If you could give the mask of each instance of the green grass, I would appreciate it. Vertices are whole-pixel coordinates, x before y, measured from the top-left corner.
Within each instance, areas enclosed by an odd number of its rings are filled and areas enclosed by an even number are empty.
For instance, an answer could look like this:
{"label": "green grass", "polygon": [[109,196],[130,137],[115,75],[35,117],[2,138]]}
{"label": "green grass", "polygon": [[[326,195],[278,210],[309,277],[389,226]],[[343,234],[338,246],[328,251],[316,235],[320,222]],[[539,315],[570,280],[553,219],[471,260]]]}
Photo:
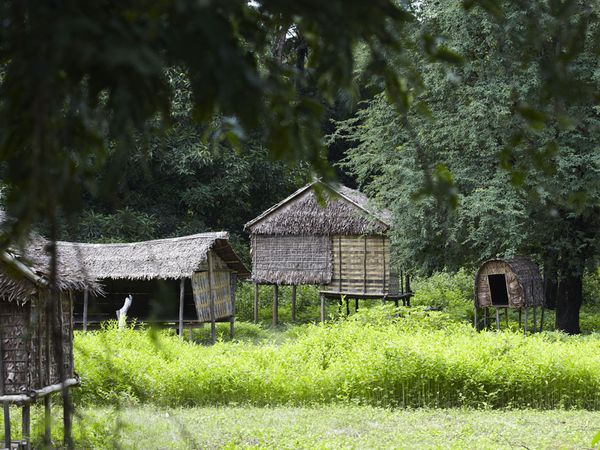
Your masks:
{"label": "green grass", "polygon": [[117,402],[150,403],[160,406],[193,406],[235,403],[253,405],[366,404],[376,406],[408,407],[583,408],[600,410],[600,335],[569,336],[553,332],[524,337],[520,332],[475,332],[470,325],[452,322],[444,313],[402,309],[400,318],[393,307],[380,307],[362,311],[348,319],[322,325],[308,325],[290,328],[285,332],[291,337],[275,342],[266,338],[259,344],[244,342],[222,342],[210,347],[182,342],[175,336],[162,332],[108,329],[104,331],[77,335],[75,343],[76,367],[82,378],[82,389],[78,391],[78,400],[85,404],[113,404]]}
{"label": "green grass", "polygon": [[[353,406],[295,407],[264,408],[231,406],[221,407],[159,409],[146,406],[117,410],[113,408],[79,409],[74,428],[74,434],[78,448],[171,449],[208,448],[357,448],[402,448],[499,449],[528,448],[577,449],[590,448],[593,437],[600,428],[600,415],[594,412],[557,410],[549,411],[522,410],[410,409],[392,409]],[[58,422],[54,427],[55,442],[59,442],[61,430]],[[40,414],[36,413],[35,433],[41,432]],[[15,413],[15,425],[19,417]]]}

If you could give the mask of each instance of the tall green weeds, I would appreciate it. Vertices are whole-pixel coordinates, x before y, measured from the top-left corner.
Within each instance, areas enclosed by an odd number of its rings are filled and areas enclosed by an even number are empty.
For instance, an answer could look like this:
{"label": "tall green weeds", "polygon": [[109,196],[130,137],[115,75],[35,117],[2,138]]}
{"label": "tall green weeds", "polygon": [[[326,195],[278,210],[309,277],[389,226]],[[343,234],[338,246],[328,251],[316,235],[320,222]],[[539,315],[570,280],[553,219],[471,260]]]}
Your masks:
{"label": "tall green weeds", "polygon": [[241,342],[221,342],[209,347],[186,343],[170,333],[128,329],[120,331],[111,325],[103,330],[75,335],[76,367],[82,378],[82,388],[76,392],[80,403],[109,404],[120,401],[149,403],[161,406],[233,404],[271,405],[289,404],[346,403],[407,407],[490,407],[575,408],[600,409],[600,335],[568,336],[558,333],[547,333],[525,337],[520,333],[475,332],[469,325],[453,322],[443,313],[415,308],[395,310],[392,306],[367,309],[347,319],[323,325],[306,325],[299,329],[296,339],[277,344],[266,341],[259,345]]}

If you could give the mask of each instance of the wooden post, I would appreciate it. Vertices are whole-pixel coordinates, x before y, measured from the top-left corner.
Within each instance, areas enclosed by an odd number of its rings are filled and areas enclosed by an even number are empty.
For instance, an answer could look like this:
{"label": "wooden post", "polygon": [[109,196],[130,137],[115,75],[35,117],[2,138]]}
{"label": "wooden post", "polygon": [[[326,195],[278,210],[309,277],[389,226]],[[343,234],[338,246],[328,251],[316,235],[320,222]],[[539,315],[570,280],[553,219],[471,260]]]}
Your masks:
{"label": "wooden post", "polygon": [[545,300],[541,307],[540,323],[539,332],[542,332],[543,330],[544,317],[545,305]]}
{"label": "wooden post", "polygon": [[500,331],[500,324],[499,309],[497,308],[495,308],[496,318],[496,325],[497,331]]}
{"label": "wooden post", "polygon": [[346,315],[349,316],[350,312],[349,303],[349,299],[347,298],[345,299],[346,309]]}
{"label": "wooden post", "polygon": [[[9,402],[3,402],[4,422],[5,444],[5,449],[11,449],[11,435],[10,412],[10,406]],[[1,375],[4,376],[4,374]]]}
{"label": "wooden post", "polygon": [[51,448],[51,408],[50,395],[46,395],[44,398],[44,441],[47,447],[47,448]]}
{"label": "wooden post", "polygon": [[363,281],[363,293],[366,293],[367,289],[367,236],[364,236],[364,245],[363,272],[364,276]]}
{"label": "wooden post", "polygon": [[259,296],[259,287],[258,283],[255,283],[254,302],[253,313],[254,323],[258,323],[258,316]]}
{"label": "wooden post", "polygon": [[524,322],[524,335],[527,335],[528,321],[528,311],[527,307],[525,307]]}
{"label": "wooden post", "polygon": [[325,298],[324,294],[321,293],[320,296],[320,314],[321,322],[324,322],[325,320]]}
{"label": "wooden post", "polygon": [[213,263],[212,254],[210,250],[207,254],[208,262],[208,274],[209,296],[209,306],[211,326],[211,336],[213,345],[216,341],[216,331],[215,302],[213,288]]}
{"label": "wooden post", "polygon": [[230,322],[230,338],[233,339],[234,337],[234,326],[236,311],[235,299],[236,299],[237,278],[237,274],[235,272],[231,272],[230,277],[230,293],[231,297],[232,315]]}
{"label": "wooden post", "polygon": [[355,311],[356,313],[359,309],[359,300],[357,297],[355,300]]}
{"label": "wooden post", "polygon": [[277,284],[274,284],[273,303],[273,308],[272,327],[276,327],[278,323],[278,317],[279,295],[279,288]]}
{"label": "wooden post", "polygon": [[87,288],[84,290],[84,294],[83,315],[83,331],[87,331],[88,310],[88,302],[89,292]]}
{"label": "wooden post", "polygon": [[[410,276],[407,272],[406,277],[406,290],[408,294],[412,293],[411,287],[410,284]],[[410,307],[410,295],[409,295],[406,297],[407,301],[407,306]]]}
{"label": "wooden post", "polygon": [[297,286],[292,284],[291,310],[291,318],[292,322],[296,322],[296,306]]}
{"label": "wooden post", "polygon": [[192,343],[193,341],[193,325],[194,324],[190,323],[189,330],[189,342]]}
{"label": "wooden post", "polygon": [[508,329],[509,323],[508,311],[508,307],[506,308],[505,309],[505,320],[507,329]]}
{"label": "wooden post", "polygon": [[24,404],[22,408],[22,440],[27,441],[27,449],[31,448],[30,447],[30,440],[31,436],[30,427],[30,404]]}
{"label": "wooden post", "polygon": [[537,308],[535,305],[533,308],[533,332],[535,333],[537,330],[537,316],[536,314]]}
{"label": "wooden post", "polygon": [[184,287],[185,278],[181,278],[180,281],[180,285],[179,308],[179,321],[178,334],[180,338],[183,338],[183,326],[184,304],[184,293],[185,285]]}

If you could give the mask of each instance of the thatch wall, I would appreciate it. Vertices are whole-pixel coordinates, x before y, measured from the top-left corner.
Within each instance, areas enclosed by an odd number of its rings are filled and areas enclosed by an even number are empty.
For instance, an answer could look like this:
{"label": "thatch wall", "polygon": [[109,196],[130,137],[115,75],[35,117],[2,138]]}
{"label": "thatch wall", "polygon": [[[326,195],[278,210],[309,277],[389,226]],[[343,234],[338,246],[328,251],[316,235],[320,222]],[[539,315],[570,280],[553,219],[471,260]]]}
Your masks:
{"label": "thatch wall", "polygon": [[332,277],[331,237],[327,236],[274,236],[252,235],[252,252],[253,270],[252,277],[254,282],[259,283],[294,284],[329,284]]}
{"label": "thatch wall", "polygon": [[488,261],[482,264],[475,278],[475,303],[477,307],[486,307],[493,306],[489,278],[490,275],[504,275],[506,280],[506,287],[508,298],[508,307],[515,308],[538,306],[542,306],[544,301],[543,284],[539,269],[535,263],[530,259],[526,257],[516,257],[507,259],[496,259]]}
{"label": "thatch wall", "polygon": [[321,204],[312,188],[315,183],[309,184],[246,224],[245,228],[252,234],[269,235],[347,235],[380,234],[384,233],[389,229],[391,222],[391,216],[388,212],[378,210],[371,205],[365,195],[357,191],[338,185],[334,186],[319,182],[326,188],[323,192],[325,204]]}
{"label": "thatch wall", "polygon": [[59,364],[63,365],[63,379],[74,377],[73,364],[73,343],[72,296],[67,292],[60,292],[58,309],[59,315],[56,319],[62,331],[63,362],[58,362],[55,357],[50,318],[46,316],[45,308],[49,293],[47,290],[40,290],[38,294],[32,295],[28,301],[20,302],[8,301],[4,298],[0,298],[0,353],[2,360],[2,371],[1,375],[4,389],[3,394],[19,394],[60,382]]}

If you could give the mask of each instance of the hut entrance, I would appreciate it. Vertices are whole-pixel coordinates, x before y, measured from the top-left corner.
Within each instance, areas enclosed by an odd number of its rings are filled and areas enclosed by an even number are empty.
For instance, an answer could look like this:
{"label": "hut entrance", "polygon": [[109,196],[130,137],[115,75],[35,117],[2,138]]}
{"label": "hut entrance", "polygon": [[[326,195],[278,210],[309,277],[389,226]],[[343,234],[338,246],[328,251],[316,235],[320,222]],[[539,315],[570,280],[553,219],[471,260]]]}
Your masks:
{"label": "hut entrance", "polygon": [[508,306],[508,295],[506,283],[506,279],[505,274],[492,274],[488,275],[488,279],[490,290],[492,305],[495,306]]}

